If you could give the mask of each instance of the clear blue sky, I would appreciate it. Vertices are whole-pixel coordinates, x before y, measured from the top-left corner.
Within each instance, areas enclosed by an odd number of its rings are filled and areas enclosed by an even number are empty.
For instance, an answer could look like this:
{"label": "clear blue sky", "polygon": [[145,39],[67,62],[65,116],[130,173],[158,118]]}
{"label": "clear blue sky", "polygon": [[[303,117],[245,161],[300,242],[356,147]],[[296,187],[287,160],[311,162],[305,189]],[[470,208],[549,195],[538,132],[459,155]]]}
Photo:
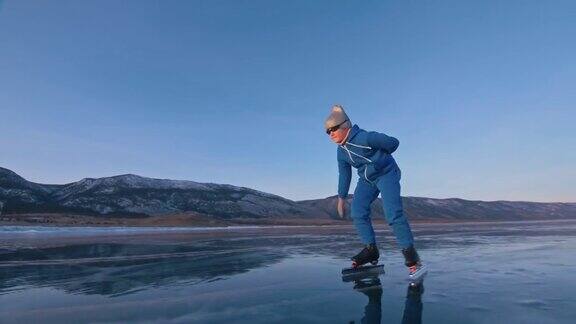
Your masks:
{"label": "clear blue sky", "polygon": [[[399,138],[400,146],[394,155],[402,170],[402,195],[485,200],[576,201],[576,1],[347,1],[30,1],[0,1],[0,164],[37,183],[67,183],[85,178],[131,173],[149,177],[235,184],[277,194],[293,200],[321,198],[337,193],[336,147],[323,132],[323,122],[335,102],[343,105],[354,123],[367,130],[374,130]],[[355,174],[351,188],[352,194],[357,179]]]}

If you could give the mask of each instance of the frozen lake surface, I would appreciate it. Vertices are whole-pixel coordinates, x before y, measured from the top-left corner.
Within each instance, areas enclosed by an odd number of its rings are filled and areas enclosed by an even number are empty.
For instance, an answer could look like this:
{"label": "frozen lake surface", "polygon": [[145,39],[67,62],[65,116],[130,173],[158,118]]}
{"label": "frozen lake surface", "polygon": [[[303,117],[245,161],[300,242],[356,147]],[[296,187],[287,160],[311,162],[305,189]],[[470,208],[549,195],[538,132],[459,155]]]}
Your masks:
{"label": "frozen lake surface", "polygon": [[386,273],[379,277],[355,282],[342,282],[340,270],[350,264],[348,259],[362,248],[351,226],[312,227],[260,227],[213,229],[126,229],[15,227],[3,227],[0,231],[0,318],[2,323],[331,323],[573,323],[576,318],[576,221],[445,224],[412,224],[419,252],[431,269],[421,286],[409,287],[401,254],[386,227],[377,227],[377,236]]}

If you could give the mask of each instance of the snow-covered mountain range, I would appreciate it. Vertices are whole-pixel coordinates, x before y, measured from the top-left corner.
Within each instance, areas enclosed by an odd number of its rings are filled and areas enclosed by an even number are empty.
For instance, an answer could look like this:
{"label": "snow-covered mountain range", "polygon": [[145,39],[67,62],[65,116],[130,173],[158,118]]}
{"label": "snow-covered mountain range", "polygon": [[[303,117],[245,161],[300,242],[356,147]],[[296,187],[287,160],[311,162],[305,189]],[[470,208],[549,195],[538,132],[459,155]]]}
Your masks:
{"label": "snow-covered mountain range", "polygon": [[[8,169],[0,168],[0,214],[49,213],[72,214],[113,217],[143,217],[192,212],[217,219],[247,218],[254,219],[336,219],[336,196],[313,200],[294,201],[275,195],[244,187],[222,184],[148,178],[130,174],[101,178],[86,178],[77,182],[61,185],[41,184],[30,182]],[[515,220],[576,218],[576,203],[548,203],[505,201],[474,201],[455,198],[445,199],[436,199],[420,197],[403,197],[404,210],[410,219],[437,220]],[[373,218],[383,217],[381,199],[376,199],[372,206]]]}
{"label": "snow-covered mountain range", "polygon": [[116,216],[120,217],[133,216],[172,214],[190,211],[221,218],[247,218],[277,217],[299,218],[328,216],[313,209],[282,197],[248,188],[222,184],[205,183],[147,178],[129,174],[103,178],[86,178],[76,182],[63,185],[46,185],[29,182],[15,173],[5,168],[0,168],[0,200],[3,204],[3,213],[35,213],[42,212]]}

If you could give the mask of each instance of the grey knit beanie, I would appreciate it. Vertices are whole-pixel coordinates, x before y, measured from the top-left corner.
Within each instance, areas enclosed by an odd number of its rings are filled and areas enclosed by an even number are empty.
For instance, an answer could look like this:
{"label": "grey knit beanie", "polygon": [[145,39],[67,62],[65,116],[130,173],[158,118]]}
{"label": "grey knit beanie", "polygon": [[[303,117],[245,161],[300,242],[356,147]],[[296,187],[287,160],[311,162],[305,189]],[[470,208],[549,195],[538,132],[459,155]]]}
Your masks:
{"label": "grey knit beanie", "polygon": [[[326,130],[327,129],[333,127],[337,125],[342,124],[341,128],[351,128],[352,126],[350,120],[345,112],[343,107],[339,105],[334,105],[329,116],[327,118],[324,125]],[[346,123],[343,122],[346,121]]]}

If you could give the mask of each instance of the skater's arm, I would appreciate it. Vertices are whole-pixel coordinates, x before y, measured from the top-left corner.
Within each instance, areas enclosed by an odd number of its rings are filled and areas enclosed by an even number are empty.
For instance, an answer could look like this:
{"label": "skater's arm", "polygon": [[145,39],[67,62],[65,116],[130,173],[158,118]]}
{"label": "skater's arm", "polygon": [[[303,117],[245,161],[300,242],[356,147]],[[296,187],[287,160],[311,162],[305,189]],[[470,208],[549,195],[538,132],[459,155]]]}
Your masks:
{"label": "skater's arm", "polygon": [[339,179],[338,188],[338,198],[347,198],[351,180],[351,165],[347,162],[338,158]]}
{"label": "skater's arm", "polygon": [[399,144],[399,140],[394,137],[384,134],[373,131],[368,133],[368,137],[367,138],[369,146],[375,148],[382,149],[391,154],[398,148]]}

